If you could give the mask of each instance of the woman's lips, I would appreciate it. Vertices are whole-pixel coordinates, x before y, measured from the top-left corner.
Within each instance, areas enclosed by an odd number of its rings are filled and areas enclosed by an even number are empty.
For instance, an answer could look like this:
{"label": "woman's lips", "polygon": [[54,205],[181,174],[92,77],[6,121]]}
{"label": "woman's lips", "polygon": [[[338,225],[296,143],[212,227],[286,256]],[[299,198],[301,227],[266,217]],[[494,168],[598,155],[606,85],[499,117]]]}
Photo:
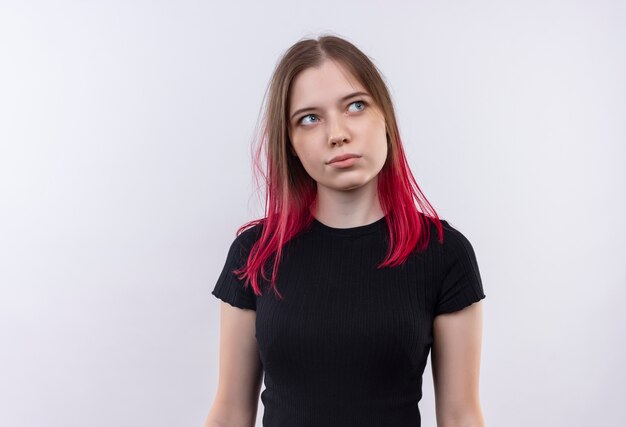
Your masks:
{"label": "woman's lips", "polygon": [[346,168],[351,166],[359,160],[359,157],[349,157],[342,160],[334,161],[331,163],[329,163],[329,165],[337,168]]}
{"label": "woman's lips", "polygon": [[348,159],[353,158],[357,158],[362,156],[356,154],[350,153],[346,153],[348,154],[344,154],[333,157],[328,163],[329,164],[330,164]]}

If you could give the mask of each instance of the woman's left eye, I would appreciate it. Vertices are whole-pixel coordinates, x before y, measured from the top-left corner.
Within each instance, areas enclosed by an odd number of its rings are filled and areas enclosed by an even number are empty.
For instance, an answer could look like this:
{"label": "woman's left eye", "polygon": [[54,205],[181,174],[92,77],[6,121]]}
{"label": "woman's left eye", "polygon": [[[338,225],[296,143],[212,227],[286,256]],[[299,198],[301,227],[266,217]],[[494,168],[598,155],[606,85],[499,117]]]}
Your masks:
{"label": "woman's left eye", "polygon": [[361,111],[365,108],[365,104],[366,105],[364,101],[356,101],[352,103],[351,102],[350,106],[355,105],[357,106],[357,110],[355,111]]}

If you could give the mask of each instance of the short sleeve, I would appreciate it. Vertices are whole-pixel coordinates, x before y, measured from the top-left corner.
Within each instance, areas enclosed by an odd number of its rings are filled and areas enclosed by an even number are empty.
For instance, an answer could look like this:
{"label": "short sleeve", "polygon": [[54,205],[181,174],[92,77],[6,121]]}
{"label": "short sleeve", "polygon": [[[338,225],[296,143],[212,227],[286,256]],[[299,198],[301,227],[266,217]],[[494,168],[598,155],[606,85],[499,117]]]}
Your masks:
{"label": "short sleeve", "polygon": [[244,281],[239,279],[233,271],[239,269],[245,264],[251,245],[242,243],[245,241],[245,236],[250,234],[247,230],[238,236],[232,243],[228,252],[224,266],[211,294],[233,306],[241,308],[256,310],[256,297],[251,284],[244,288]]}
{"label": "short sleeve", "polygon": [[478,264],[474,250],[468,239],[460,232],[446,222],[442,221],[444,228],[444,240],[442,252],[443,260],[442,264],[443,268],[434,315],[454,312],[462,309],[485,298]]}

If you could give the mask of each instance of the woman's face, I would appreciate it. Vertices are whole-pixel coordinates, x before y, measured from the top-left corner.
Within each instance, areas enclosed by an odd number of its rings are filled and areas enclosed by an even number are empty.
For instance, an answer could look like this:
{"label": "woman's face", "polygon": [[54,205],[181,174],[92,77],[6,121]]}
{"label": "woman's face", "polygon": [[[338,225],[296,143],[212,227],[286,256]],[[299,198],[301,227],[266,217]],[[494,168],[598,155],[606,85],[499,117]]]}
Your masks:
{"label": "woman's face", "polygon": [[[320,67],[305,69],[296,76],[293,82],[289,99],[289,116],[288,132],[292,145],[292,151],[300,160],[307,173],[317,182],[319,192],[320,186],[330,189],[344,191],[359,188],[369,183],[374,186],[378,174],[384,165],[387,155],[387,146],[385,120],[381,111],[367,91],[348,71],[335,61],[325,60]],[[339,162],[331,163],[334,156],[350,154],[358,157]]]}

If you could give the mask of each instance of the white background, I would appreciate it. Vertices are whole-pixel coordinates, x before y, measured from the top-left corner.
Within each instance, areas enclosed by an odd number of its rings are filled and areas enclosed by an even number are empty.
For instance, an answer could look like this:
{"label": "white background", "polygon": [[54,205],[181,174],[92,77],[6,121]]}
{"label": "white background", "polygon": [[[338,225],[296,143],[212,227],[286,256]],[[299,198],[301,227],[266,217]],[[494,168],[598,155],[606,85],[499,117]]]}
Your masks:
{"label": "white background", "polygon": [[[623,404],[626,385],[624,326],[626,270],[626,169],[626,1],[477,1],[315,1],[212,2],[186,1],[66,1],[48,2],[2,1],[0,14],[0,425],[17,427],[202,426],[217,387],[219,300],[210,295],[238,226],[263,214],[251,175],[250,143],[267,83],[280,54],[299,39],[329,32],[348,38],[373,59],[389,83],[410,165],[420,186],[437,211],[470,238],[476,252],[486,293],[481,381],[481,402],[488,426],[626,426]],[[435,426],[432,379],[427,365],[421,407],[424,426]],[[264,410],[260,402],[257,426]]]}

